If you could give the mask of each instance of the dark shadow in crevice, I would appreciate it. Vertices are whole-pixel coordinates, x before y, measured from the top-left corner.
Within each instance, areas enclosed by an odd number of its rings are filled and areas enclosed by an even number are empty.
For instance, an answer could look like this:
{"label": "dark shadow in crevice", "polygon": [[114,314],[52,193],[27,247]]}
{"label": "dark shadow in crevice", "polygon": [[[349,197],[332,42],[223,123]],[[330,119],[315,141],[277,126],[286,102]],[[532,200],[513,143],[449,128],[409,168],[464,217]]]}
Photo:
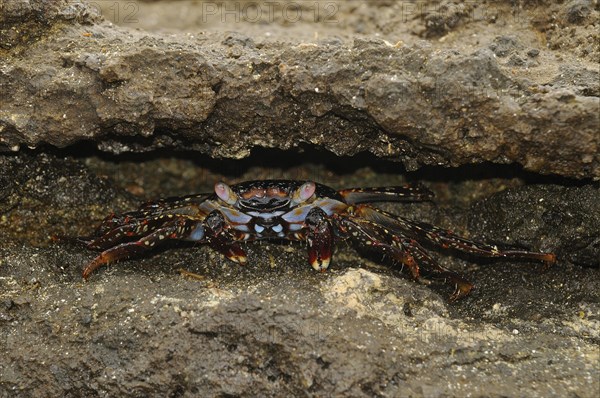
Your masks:
{"label": "dark shadow in crevice", "polygon": [[[452,167],[434,166],[424,166],[415,171],[407,171],[401,162],[380,158],[368,152],[361,152],[352,156],[339,156],[327,150],[311,144],[300,144],[296,149],[284,150],[265,148],[254,148],[248,157],[241,159],[216,159],[196,151],[187,150],[159,149],[146,152],[130,152],[116,155],[98,150],[94,142],[82,142],[65,148],[57,148],[49,145],[32,149],[25,149],[13,154],[25,153],[34,156],[40,153],[48,153],[58,157],[71,157],[75,159],[83,159],[91,157],[97,157],[104,161],[117,163],[124,162],[142,162],[165,158],[175,158],[192,161],[197,165],[234,179],[241,176],[251,167],[288,169],[305,165],[319,165],[338,175],[354,173],[361,169],[368,168],[377,173],[403,175],[410,181],[451,182],[455,183],[472,180],[483,180],[495,178],[510,179],[517,178],[528,184],[553,184],[565,186],[582,186],[596,183],[590,178],[577,179],[554,175],[546,175],[524,170],[522,166],[517,164],[497,164],[489,162]],[[12,156],[8,152],[2,156]]]}

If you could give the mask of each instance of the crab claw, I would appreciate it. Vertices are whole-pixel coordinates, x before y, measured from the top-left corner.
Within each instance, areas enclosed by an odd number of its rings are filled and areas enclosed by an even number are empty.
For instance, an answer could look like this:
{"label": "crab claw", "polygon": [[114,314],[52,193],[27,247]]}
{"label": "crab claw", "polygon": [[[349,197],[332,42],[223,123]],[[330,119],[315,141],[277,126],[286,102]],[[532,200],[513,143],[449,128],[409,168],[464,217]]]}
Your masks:
{"label": "crab claw", "polygon": [[455,290],[449,298],[450,303],[454,302],[459,299],[468,295],[473,288],[473,284],[459,277],[454,279],[456,286]]}
{"label": "crab claw", "polygon": [[220,246],[219,250],[225,257],[232,261],[241,265],[247,265],[247,256],[244,250],[236,244],[231,244],[227,246]]}
{"label": "crab claw", "polygon": [[306,235],[306,239],[308,247],[309,262],[314,269],[320,271],[324,271],[328,268],[331,259],[333,243],[333,234],[332,229],[326,214],[322,209],[315,207],[308,212],[305,222],[308,228]]}

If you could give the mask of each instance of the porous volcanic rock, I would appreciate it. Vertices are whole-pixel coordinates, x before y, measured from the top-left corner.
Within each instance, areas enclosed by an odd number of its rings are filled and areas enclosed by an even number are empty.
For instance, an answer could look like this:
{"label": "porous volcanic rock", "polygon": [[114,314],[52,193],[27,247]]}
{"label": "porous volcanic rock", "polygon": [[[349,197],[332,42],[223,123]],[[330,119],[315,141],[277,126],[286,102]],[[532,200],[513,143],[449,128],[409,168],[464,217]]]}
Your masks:
{"label": "porous volcanic rock", "polygon": [[[420,285],[380,258],[367,259],[339,241],[329,272],[317,273],[307,264],[305,247],[299,244],[252,243],[244,246],[251,260],[245,268],[230,262],[206,246],[168,245],[148,256],[128,260],[97,270],[86,283],[81,278],[82,267],[97,254],[60,236],[87,235],[109,211],[133,208],[139,201],[126,190],[154,197],[188,191],[194,183],[201,192],[220,177],[188,160],[159,158],[152,161],[124,162],[20,152],[0,158],[0,396],[164,396],[181,395],[280,396],[284,395],[399,396],[525,395],[543,397],[554,394],[596,397],[599,386],[600,292],[598,186],[518,185],[482,199],[470,198],[473,193],[494,185],[487,181],[427,182],[440,197],[438,203],[392,204],[385,209],[418,220],[430,221],[470,237],[539,250],[554,250],[559,262],[545,271],[541,264],[443,256],[439,250],[430,250],[436,259],[470,279],[477,286],[470,296],[450,305],[446,301],[453,287],[442,284]],[[340,185],[388,185],[398,175],[365,171],[330,177]],[[244,180],[261,175],[256,167],[237,177]],[[324,176],[332,171],[312,170]],[[118,181],[138,182],[122,186]],[[455,205],[460,197],[465,206]]]}
{"label": "porous volcanic rock", "polygon": [[[0,81],[2,89],[0,108],[0,143],[6,150],[50,144],[61,148],[85,140],[108,152],[148,151],[160,148],[191,149],[215,157],[242,158],[258,147],[289,149],[305,143],[327,149],[341,156],[367,151],[381,157],[401,162],[411,171],[423,165],[454,166],[478,162],[516,163],[533,172],[579,178],[600,178],[600,122],[597,59],[565,57],[563,44],[554,52],[533,39],[538,21],[533,17],[543,6],[518,16],[519,29],[531,29],[520,37],[495,34],[500,31],[486,18],[512,9],[506,4],[468,5],[469,9],[447,6],[422,10],[409,23],[393,20],[393,10],[402,4],[388,4],[391,27],[375,33],[372,26],[360,34],[341,22],[360,12],[386,11],[385,4],[369,3],[363,11],[356,3],[338,5],[339,29],[318,37],[303,35],[264,39],[259,28],[247,31],[235,24],[226,27],[243,31],[203,30],[201,25],[179,34],[162,34],[104,22],[95,8],[70,1],[58,2],[11,0],[2,15]],[[597,22],[598,9],[572,5],[561,23],[579,25]],[[492,28],[488,34],[478,30],[478,41],[440,45],[440,39],[470,32],[478,25]],[[427,28],[421,33],[417,28],[420,22]]]}
{"label": "porous volcanic rock", "polygon": [[[600,202],[600,170],[598,1],[374,1],[273,2],[235,1],[195,2],[144,1],[4,0],[0,18],[0,397],[62,396],[351,396],[561,396],[598,397],[600,393]],[[245,244],[250,263],[244,267],[233,264],[206,246],[174,242],[148,254],[98,269],[86,283],[81,276],[82,268],[97,255],[72,238],[89,235],[106,215],[132,209],[146,200],[210,191],[216,181],[234,182],[270,178],[312,179],[335,188],[396,185],[420,180],[436,194],[435,202],[376,204],[385,210],[495,244],[557,253],[558,263],[548,268],[534,262],[492,261],[426,246],[436,261],[468,278],[476,287],[468,297],[448,305],[452,285],[416,283],[388,259],[363,255],[339,240],[329,272],[317,273],[306,262],[306,248],[298,243],[261,241]]]}

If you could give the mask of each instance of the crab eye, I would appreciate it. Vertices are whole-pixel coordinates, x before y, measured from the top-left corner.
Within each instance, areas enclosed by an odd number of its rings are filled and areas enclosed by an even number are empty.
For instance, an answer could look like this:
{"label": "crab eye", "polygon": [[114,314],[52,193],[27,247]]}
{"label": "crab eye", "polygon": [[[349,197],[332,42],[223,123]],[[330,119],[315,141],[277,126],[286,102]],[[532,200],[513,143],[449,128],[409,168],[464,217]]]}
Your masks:
{"label": "crab eye", "polygon": [[214,189],[217,196],[222,200],[228,204],[233,205],[237,202],[237,196],[231,189],[228,185],[222,182],[215,183]]}
{"label": "crab eye", "polygon": [[299,188],[294,192],[293,198],[294,202],[299,203],[305,202],[307,200],[315,194],[316,187],[315,183],[311,181],[306,182]]}

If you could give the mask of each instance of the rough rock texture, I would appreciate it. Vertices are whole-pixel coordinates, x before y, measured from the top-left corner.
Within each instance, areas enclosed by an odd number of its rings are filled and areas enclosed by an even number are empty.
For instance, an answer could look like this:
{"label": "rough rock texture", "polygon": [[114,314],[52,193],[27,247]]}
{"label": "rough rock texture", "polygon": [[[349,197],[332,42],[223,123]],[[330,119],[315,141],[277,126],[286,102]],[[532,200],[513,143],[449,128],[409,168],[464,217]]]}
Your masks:
{"label": "rough rock texture", "polygon": [[[0,3],[0,258],[0,396],[365,396],[600,396],[600,187],[589,180],[600,177],[599,156],[598,1],[415,2],[369,1],[268,3],[259,20],[251,18],[257,2],[97,2],[13,0]],[[205,247],[175,243],[147,256],[100,269],[85,283],[80,271],[96,254],[64,237],[87,235],[107,213],[131,209],[144,200],[210,190],[216,180],[231,182],[268,178],[312,179],[335,187],[396,185],[409,180],[422,182],[436,193],[435,203],[380,204],[385,210],[439,225],[475,239],[558,253],[558,263],[546,271],[540,264],[482,260],[431,249],[434,258],[468,278],[477,286],[470,296],[449,306],[449,285],[417,285],[396,267],[378,258],[363,258],[345,244],[339,244],[329,273],[315,273],[307,264],[303,245],[267,242],[246,245],[251,264],[241,268]]]}
{"label": "rough rock texture", "polygon": [[[408,4],[404,2],[326,2],[273,7],[265,24],[248,22],[252,6],[264,12],[255,2],[210,3],[215,9],[188,4],[184,10],[162,3],[135,3],[139,9],[128,9],[125,1],[119,15],[111,8],[97,10],[74,2],[27,1],[11,0],[2,14],[0,81],[2,89],[0,108],[0,145],[15,150],[47,144],[62,147],[81,141],[93,141],[101,150],[116,153],[167,148],[192,149],[216,157],[243,158],[255,147],[286,149],[307,143],[323,147],[341,156],[366,151],[401,162],[411,171],[422,165],[458,165],[485,161],[521,164],[527,170],[579,178],[600,178],[600,111],[598,63],[598,12],[597,3],[579,1],[548,8],[542,1],[511,8],[512,1],[462,5],[451,2]],[[163,12],[166,29],[171,16],[180,33],[168,35],[132,29],[131,21],[147,27]],[[114,15],[121,27],[101,21],[101,14]],[[237,22],[226,9],[239,13]],[[179,15],[187,15],[181,27]]]}
{"label": "rough rock texture", "polygon": [[[82,268],[95,254],[78,245],[57,239],[57,235],[84,235],[112,209],[130,209],[138,202],[130,193],[152,197],[207,190],[216,179],[241,180],[270,177],[314,177],[337,186],[394,184],[401,182],[391,164],[357,158],[351,168],[332,165],[288,167],[296,162],[288,156],[283,168],[250,168],[239,171],[206,168],[207,159],[159,158],[142,162],[21,153],[0,158],[0,338],[0,396],[280,396],[284,395],[393,396],[566,396],[596,397],[599,390],[600,294],[600,216],[598,186],[522,185],[528,177],[463,180],[464,171],[452,176],[412,175],[429,185],[439,197],[435,204],[382,205],[389,211],[452,228],[461,233],[494,242],[557,252],[560,262],[545,272],[540,264],[493,262],[434,254],[443,263],[470,278],[477,286],[472,295],[450,306],[445,302],[452,288],[443,285],[421,286],[405,278],[399,270],[361,257],[344,243],[338,246],[330,272],[317,274],[307,264],[303,246],[268,243],[246,245],[251,263],[245,268],[228,262],[205,246],[171,245],[148,256],[98,270],[86,284],[80,277]],[[253,155],[247,162],[261,164]]]}

